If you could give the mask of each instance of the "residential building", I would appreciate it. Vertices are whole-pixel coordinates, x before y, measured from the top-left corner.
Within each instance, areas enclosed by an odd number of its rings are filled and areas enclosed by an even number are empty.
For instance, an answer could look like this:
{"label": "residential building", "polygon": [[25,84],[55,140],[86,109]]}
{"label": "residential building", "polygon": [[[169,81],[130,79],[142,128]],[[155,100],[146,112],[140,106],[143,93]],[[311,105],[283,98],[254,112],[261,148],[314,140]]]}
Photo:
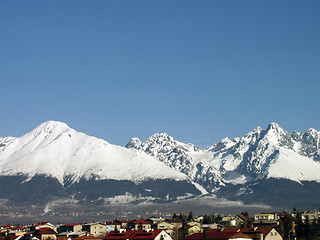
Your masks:
{"label": "residential building", "polygon": [[105,224],[99,223],[87,223],[82,225],[82,231],[84,231],[94,236],[95,237],[101,237],[106,235],[107,233],[107,226]]}
{"label": "residential building", "polygon": [[110,232],[116,230],[124,229],[127,227],[123,228],[121,222],[117,221],[112,221],[114,222],[106,222],[107,228],[107,232]]}
{"label": "residential building", "polygon": [[129,230],[117,231],[113,231],[107,234],[103,239],[104,240],[172,240],[172,239],[164,230],[158,229],[152,230],[154,229],[149,229],[147,230]]}
{"label": "residential building", "polygon": [[254,216],[254,220],[253,224],[256,225],[262,225],[260,224],[269,225],[275,225],[275,226],[279,224],[279,222],[280,216],[276,213],[263,213],[261,214],[255,214]]}
{"label": "residential building", "polygon": [[88,233],[80,231],[81,232],[66,232],[58,233],[57,236],[57,240],[67,240],[71,238],[72,239],[82,236],[84,236],[88,234]]}
{"label": "residential building", "polygon": [[127,227],[128,229],[135,230],[144,230],[151,229],[151,223],[143,219],[139,219],[141,220],[136,220],[128,222]]}
{"label": "residential building", "polygon": [[122,230],[118,231],[112,231],[107,234],[103,238],[103,240],[126,240],[130,239],[130,237],[136,232],[133,230]]}
{"label": "residential building", "polygon": [[307,219],[311,224],[314,221],[319,222],[320,218],[320,213],[317,211],[306,211],[308,212],[304,212],[301,214],[303,222],[305,222]]}
{"label": "residential building", "polygon": [[75,224],[65,224],[58,227],[58,231],[59,233],[66,232],[81,232],[82,230],[82,224],[78,223],[73,223]]}
{"label": "residential building", "polygon": [[202,228],[197,225],[190,226],[188,223],[187,234],[187,236],[189,236],[195,233],[200,233],[202,232]]}
{"label": "residential building", "polygon": [[248,223],[249,219],[243,215],[240,214],[238,215],[234,218],[235,224],[236,227],[239,228],[244,228],[248,227]]}
{"label": "residential building", "polygon": [[57,232],[57,227],[54,225],[48,222],[41,222],[39,223],[38,223],[34,225],[29,226],[30,231],[35,231],[41,228],[50,228],[56,232]]}
{"label": "residential building", "polygon": [[161,229],[157,229],[153,230],[154,229],[150,229],[148,230],[144,230],[136,231],[134,235],[131,236],[130,240],[172,240],[171,236],[165,231]]}
{"label": "residential building", "polygon": [[254,234],[255,233],[259,233],[261,238],[256,240],[283,240],[282,236],[281,235],[275,228],[271,227],[257,227],[253,229]]}
{"label": "residential building", "polygon": [[40,228],[35,231],[34,236],[35,237],[39,239],[40,240],[56,240],[57,238],[56,233],[57,235],[57,232],[50,228],[46,228],[42,227],[44,228]]}
{"label": "residential building", "polygon": [[[201,240],[205,239],[212,240],[230,240],[228,239],[237,240],[254,240],[254,237],[250,236],[247,235],[240,232],[229,232],[219,231],[211,232],[212,231],[205,233],[196,233],[185,238],[182,240]],[[206,233],[206,237],[205,235]]]}
{"label": "residential building", "polygon": [[145,220],[148,221],[151,225],[151,229],[158,229],[158,225],[163,222],[165,221],[165,219],[161,217],[151,217]]}
{"label": "residential building", "polygon": [[205,238],[209,240],[230,240],[228,239],[237,240],[251,240],[249,239],[256,240],[283,240],[282,236],[272,227],[255,227],[253,228],[236,228],[216,229],[212,229],[207,231],[203,233],[197,233],[184,238],[184,240],[202,240]]}

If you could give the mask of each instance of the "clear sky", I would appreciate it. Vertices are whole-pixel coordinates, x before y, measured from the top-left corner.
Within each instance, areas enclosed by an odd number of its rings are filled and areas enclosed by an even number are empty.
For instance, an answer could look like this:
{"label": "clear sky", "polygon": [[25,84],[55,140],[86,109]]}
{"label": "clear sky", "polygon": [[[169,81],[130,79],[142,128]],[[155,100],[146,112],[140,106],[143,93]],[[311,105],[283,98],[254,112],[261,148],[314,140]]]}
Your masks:
{"label": "clear sky", "polygon": [[234,0],[74,0],[31,0],[27,1],[1,0],[0,5],[0,136],[21,136],[45,121],[55,120],[64,122],[76,130],[105,139],[111,143],[124,145],[133,137],[139,137],[142,141],[157,132],[166,132],[178,140],[193,143],[202,147],[213,144],[225,137],[233,138],[242,136],[259,125],[264,128],[272,121],[277,122],[287,131],[304,131],[311,127],[320,130],[319,92],[320,86],[320,0]]}

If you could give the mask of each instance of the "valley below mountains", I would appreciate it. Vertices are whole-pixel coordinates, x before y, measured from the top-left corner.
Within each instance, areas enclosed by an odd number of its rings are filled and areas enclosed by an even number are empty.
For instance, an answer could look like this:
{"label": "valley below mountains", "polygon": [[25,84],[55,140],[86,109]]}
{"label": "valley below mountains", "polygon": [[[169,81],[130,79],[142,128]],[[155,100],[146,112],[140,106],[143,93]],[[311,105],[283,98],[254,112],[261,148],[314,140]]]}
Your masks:
{"label": "valley below mountains", "polygon": [[118,146],[101,139],[78,132],[62,122],[49,121],[42,124],[22,137],[0,137],[0,200],[3,206],[38,206],[47,211],[53,211],[64,206],[75,206],[79,209],[94,206],[101,209],[116,206],[151,206],[158,204],[168,208],[169,204],[183,206],[228,207],[271,207],[277,209],[291,209],[295,207],[306,209],[320,208],[320,132],[311,128],[303,133],[295,131],[289,134],[276,123],[272,123],[265,129],[258,127],[242,137],[233,139],[226,138],[211,146],[200,148],[190,143],[182,143],[165,133],[156,133],[143,142],[137,138],[133,138],[124,146]]}

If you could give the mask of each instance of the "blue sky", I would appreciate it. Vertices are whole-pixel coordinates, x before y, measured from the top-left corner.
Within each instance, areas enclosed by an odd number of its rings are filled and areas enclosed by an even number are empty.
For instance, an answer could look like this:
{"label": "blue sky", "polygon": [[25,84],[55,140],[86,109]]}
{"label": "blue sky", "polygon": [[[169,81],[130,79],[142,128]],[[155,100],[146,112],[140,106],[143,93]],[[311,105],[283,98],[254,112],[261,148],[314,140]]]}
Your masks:
{"label": "blue sky", "polygon": [[0,136],[21,136],[45,121],[55,120],[64,122],[76,130],[105,139],[111,143],[125,145],[131,137],[138,137],[142,140],[157,132],[166,132],[178,140],[192,143],[204,147],[215,143],[226,136],[232,138],[241,136],[259,125],[265,128],[272,121],[278,122],[283,128],[290,132],[294,130],[304,131],[311,127],[320,130],[319,92],[320,86],[320,1],[248,0],[239,1],[151,0],[123,0],[27,1],[4,0],[0,2],[0,93],[1,99],[0,122]]}

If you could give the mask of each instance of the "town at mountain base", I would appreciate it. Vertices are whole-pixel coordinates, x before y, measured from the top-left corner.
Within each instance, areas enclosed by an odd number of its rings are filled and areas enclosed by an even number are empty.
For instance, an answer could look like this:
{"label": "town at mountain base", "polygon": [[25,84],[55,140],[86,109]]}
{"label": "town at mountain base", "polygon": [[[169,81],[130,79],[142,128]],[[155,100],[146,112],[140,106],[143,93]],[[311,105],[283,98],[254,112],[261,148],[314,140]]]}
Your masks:
{"label": "town at mountain base", "polygon": [[295,210],[288,212],[275,212],[259,213],[252,216],[245,212],[235,215],[222,216],[218,214],[204,214],[194,217],[191,210],[188,215],[174,213],[169,217],[153,216],[148,218],[128,219],[117,219],[109,221],[104,220],[100,222],[92,221],[82,223],[74,221],[70,222],[63,221],[57,224],[44,221],[34,224],[30,218],[28,224],[12,224],[0,225],[0,240],[65,240],[69,239],[78,240],[232,240],[268,240],[301,239],[318,239],[320,235],[320,215],[319,211],[297,211]]}
{"label": "town at mountain base", "polygon": [[320,133],[311,128],[304,133],[296,132],[288,133],[276,123],[271,123],[266,130],[258,127],[242,137],[231,140],[226,138],[215,144],[203,149],[192,144],[181,143],[165,133],[155,134],[143,142],[136,138],[131,139],[125,147],[111,144],[103,140],[79,132],[60,122],[50,121],[42,124],[22,137],[8,137],[0,138],[0,184],[1,200],[8,205],[36,205],[45,207],[52,202],[72,202],[78,206],[89,204],[104,207],[104,206],[149,203],[178,203],[183,204],[194,199],[195,204],[209,195],[217,202],[227,202],[229,206],[245,204],[290,209],[294,206],[301,208],[319,208],[318,198],[320,191]]}

